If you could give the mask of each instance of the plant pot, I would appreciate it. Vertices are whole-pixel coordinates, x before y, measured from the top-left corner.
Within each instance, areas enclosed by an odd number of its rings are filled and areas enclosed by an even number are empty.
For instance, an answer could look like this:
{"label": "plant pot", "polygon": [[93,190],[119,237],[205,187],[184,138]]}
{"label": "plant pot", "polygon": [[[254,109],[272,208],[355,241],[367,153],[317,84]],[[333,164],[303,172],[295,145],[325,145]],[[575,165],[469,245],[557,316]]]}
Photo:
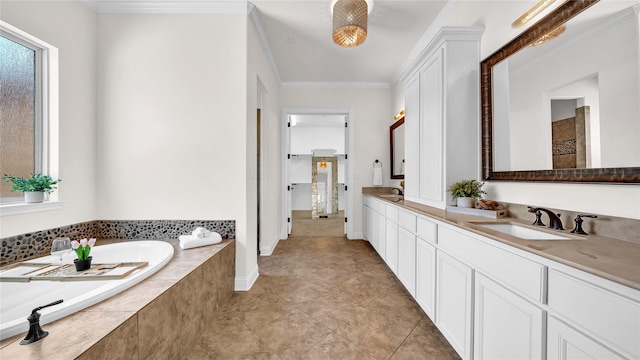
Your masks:
{"label": "plant pot", "polygon": [[457,206],[459,207],[470,208],[474,208],[475,206],[475,198],[471,197],[459,197],[455,200],[457,200]]}
{"label": "plant pot", "polygon": [[26,203],[40,203],[44,201],[44,192],[40,191],[26,191],[28,192],[24,192],[24,198]]}
{"label": "plant pot", "polygon": [[91,266],[92,256],[89,256],[87,259],[83,260],[74,259],[74,264],[77,272],[83,271],[89,269]]}

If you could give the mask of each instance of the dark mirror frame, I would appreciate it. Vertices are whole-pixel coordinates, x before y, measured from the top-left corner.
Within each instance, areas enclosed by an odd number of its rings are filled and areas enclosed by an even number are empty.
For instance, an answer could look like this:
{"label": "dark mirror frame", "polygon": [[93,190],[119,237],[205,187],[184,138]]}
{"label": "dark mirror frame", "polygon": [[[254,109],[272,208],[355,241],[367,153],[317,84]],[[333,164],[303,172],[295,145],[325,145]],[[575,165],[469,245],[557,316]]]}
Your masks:
{"label": "dark mirror frame", "polygon": [[391,179],[405,179],[404,174],[402,174],[398,175],[393,173],[394,169],[394,131],[399,127],[404,124],[404,116],[403,116],[392,125],[390,127],[390,164],[391,168],[390,169]]}
{"label": "dark mirror frame", "polygon": [[482,127],[482,165],[483,179],[493,181],[520,181],[543,182],[620,183],[640,183],[640,167],[584,169],[565,169],[522,171],[493,171],[493,146],[492,70],[493,66],[526,46],[543,35],[563,24],[600,0],[577,0],[567,2],[532,26],[510,42],[481,62],[480,66],[481,78],[481,105]]}

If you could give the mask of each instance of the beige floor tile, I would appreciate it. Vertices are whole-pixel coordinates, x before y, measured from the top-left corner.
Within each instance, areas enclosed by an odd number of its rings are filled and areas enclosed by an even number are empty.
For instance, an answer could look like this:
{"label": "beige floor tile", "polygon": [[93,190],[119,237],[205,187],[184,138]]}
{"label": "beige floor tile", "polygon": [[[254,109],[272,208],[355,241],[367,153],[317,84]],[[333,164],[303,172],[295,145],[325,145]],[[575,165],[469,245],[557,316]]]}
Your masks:
{"label": "beige floor tile", "polygon": [[393,320],[411,327],[416,326],[424,316],[424,312],[411,296],[411,295],[403,290],[399,290],[395,288],[390,288],[383,294],[371,302],[364,310],[375,312]]}
{"label": "beige floor tile", "polygon": [[407,338],[393,355],[390,359],[397,360],[413,360],[417,359],[426,360],[458,360],[460,358],[448,344],[442,343],[436,336],[427,336],[414,330],[408,338]]}
{"label": "beige floor tile", "polygon": [[366,306],[367,305],[376,298],[384,293],[389,288],[390,284],[374,281],[370,281],[362,279],[359,277],[355,277],[332,289],[331,293],[336,296],[352,300],[362,306]]}
{"label": "beige floor tile", "polygon": [[271,293],[265,292],[254,296],[250,293],[236,293],[230,302],[230,305],[226,312],[230,312],[242,320],[250,329],[255,330],[260,328],[270,322],[281,317],[289,312],[294,308],[292,304],[276,295]]}
{"label": "beige floor tile", "polygon": [[274,286],[272,289],[275,294],[293,304],[294,304],[315,299],[327,293],[326,289],[318,285],[303,278],[297,278],[292,281]]}
{"label": "beige floor tile", "polygon": [[332,334],[323,339],[320,343],[317,344],[300,357],[301,360],[327,360],[338,359],[361,360],[373,360],[372,357],[361,350],[355,345],[343,339],[337,337]]}
{"label": "beige floor tile", "polygon": [[235,292],[228,304],[220,310],[218,316],[209,325],[209,329],[185,359],[189,360],[212,359],[308,359],[336,360],[351,359],[457,359],[457,354],[368,242],[342,238],[317,236],[291,238],[278,244],[272,256],[258,258],[260,276],[249,292]]}
{"label": "beige floor tile", "polygon": [[305,352],[330,334],[331,330],[303,312],[296,309],[291,312],[256,331],[256,334],[283,359],[296,359]]}
{"label": "beige floor tile", "polygon": [[398,323],[374,312],[369,312],[361,309],[341,327],[336,331],[336,335],[341,337],[355,344],[362,350],[376,359],[388,359],[396,350],[412,331],[412,327]]}
{"label": "beige floor tile", "polygon": [[296,305],[298,308],[319,321],[332,330],[336,330],[341,326],[352,316],[359,310],[364,308],[355,302],[348,299],[335,296],[330,294],[315,299],[311,301],[304,302]]}

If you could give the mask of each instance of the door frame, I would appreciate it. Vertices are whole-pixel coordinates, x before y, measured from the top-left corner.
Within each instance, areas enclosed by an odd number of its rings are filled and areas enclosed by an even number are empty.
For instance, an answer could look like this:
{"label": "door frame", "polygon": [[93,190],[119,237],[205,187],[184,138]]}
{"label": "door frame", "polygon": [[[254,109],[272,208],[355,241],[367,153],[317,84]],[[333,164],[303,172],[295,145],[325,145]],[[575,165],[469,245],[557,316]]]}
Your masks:
{"label": "door frame", "polygon": [[281,185],[283,190],[281,202],[282,214],[282,219],[280,235],[280,239],[286,239],[291,230],[291,201],[290,164],[289,160],[290,150],[290,139],[289,116],[294,115],[344,115],[346,124],[345,148],[347,157],[345,167],[345,185],[347,188],[345,195],[346,200],[344,213],[347,220],[345,224],[345,233],[348,239],[354,239],[354,224],[353,209],[354,193],[353,181],[354,175],[353,168],[355,121],[351,109],[347,108],[282,108],[282,140],[281,144],[282,158],[282,168]]}

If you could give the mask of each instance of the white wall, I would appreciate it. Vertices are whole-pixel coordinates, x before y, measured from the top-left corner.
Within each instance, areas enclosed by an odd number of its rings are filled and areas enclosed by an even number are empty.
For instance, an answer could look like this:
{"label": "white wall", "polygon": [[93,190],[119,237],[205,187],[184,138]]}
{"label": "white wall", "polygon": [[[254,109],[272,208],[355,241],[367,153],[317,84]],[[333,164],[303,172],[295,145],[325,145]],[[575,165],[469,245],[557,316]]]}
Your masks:
{"label": "white wall", "polygon": [[391,108],[391,90],[387,88],[360,88],[356,89],[348,88],[304,88],[282,87],[281,92],[281,104],[283,108],[347,108],[351,109],[353,116],[350,120],[349,126],[354,126],[354,154],[349,153],[348,161],[352,161],[353,175],[353,218],[348,221],[353,223],[354,232],[361,236],[361,219],[362,203],[361,188],[372,186],[373,170],[372,164],[375,159],[380,159],[384,163],[383,176],[383,186],[390,186],[389,161],[389,127],[393,122],[393,116],[397,111]]}
{"label": "white wall", "polygon": [[[248,190],[252,188],[255,201],[255,136],[253,149],[248,149],[247,65],[247,16],[210,14],[102,14],[99,25],[99,92],[100,100],[98,153],[99,173],[99,218],[126,220],[151,219],[227,219],[236,221],[236,278],[249,279],[256,271],[255,221],[250,221],[251,211],[247,206],[251,196]],[[251,116],[255,125],[257,92],[254,84]],[[246,160],[252,150],[254,164],[251,173]]]}
{"label": "white wall", "polygon": [[[261,169],[261,208],[262,218],[260,222],[260,255],[270,255],[279,240],[282,213],[281,197],[283,192],[281,173],[281,138],[282,130],[279,82],[274,73],[268,60],[267,56],[259,42],[257,33],[251,22],[248,26],[247,75],[247,123],[252,124],[256,107],[261,107],[262,154]],[[256,212],[252,204],[256,204],[255,188],[250,181],[247,185],[247,206],[248,210],[247,221],[247,251],[245,255],[247,264],[247,274],[255,274],[257,270],[257,259],[253,257],[256,244],[254,238],[256,231],[254,230],[257,219]],[[254,162],[255,146],[255,133],[247,131],[247,166],[252,179],[257,176],[257,169]],[[263,90],[261,99],[256,99],[258,91],[258,82]],[[249,125],[248,129],[255,129],[255,126]],[[237,251],[245,251],[238,248]]]}
{"label": "white wall", "polygon": [[311,154],[313,149],[335,149],[337,154],[345,154],[345,130],[344,126],[339,128],[333,127],[315,127],[293,126],[290,128],[291,154]]}
{"label": "white wall", "polygon": [[97,105],[96,91],[97,43],[97,15],[81,2],[43,1],[10,1],[2,0],[0,4],[0,19],[58,48],[59,56],[59,175],[62,180],[57,191],[60,200],[64,202],[63,208],[58,210],[0,217],[0,237],[7,237],[38,230],[43,230],[96,219],[96,125],[95,121]]}

